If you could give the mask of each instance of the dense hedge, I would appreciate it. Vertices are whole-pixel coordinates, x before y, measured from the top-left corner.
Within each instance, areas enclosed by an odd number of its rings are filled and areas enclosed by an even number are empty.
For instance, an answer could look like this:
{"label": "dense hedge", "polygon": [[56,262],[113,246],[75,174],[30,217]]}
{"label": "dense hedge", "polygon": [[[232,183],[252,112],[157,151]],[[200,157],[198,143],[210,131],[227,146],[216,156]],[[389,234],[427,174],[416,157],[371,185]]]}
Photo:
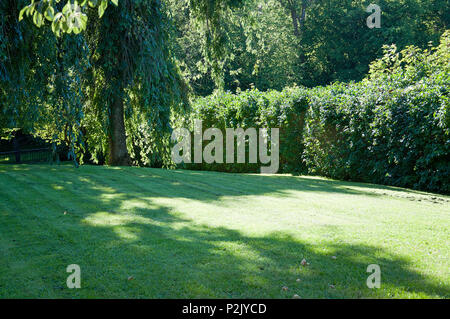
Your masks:
{"label": "dense hedge", "polygon": [[[450,193],[450,110],[449,95],[450,73],[450,49],[449,32],[443,36],[440,47],[423,51],[412,46],[399,53],[392,47],[385,47],[385,56],[371,65],[371,71],[367,79],[359,83],[338,83],[328,86],[311,89],[299,88],[287,88],[281,92],[250,90],[237,94],[219,93],[195,101],[189,123],[194,119],[202,119],[204,129],[211,127],[221,128],[280,127],[280,172],[304,173],[321,175],[339,179],[370,182],[446,193]],[[197,169],[236,172],[256,172],[262,164],[193,164],[186,167]]]}
{"label": "dense hedge", "polygon": [[[297,88],[288,88],[280,92],[276,91],[262,92],[255,90],[246,91],[236,95],[229,93],[217,93],[208,97],[198,99],[193,105],[193,109],[188,126],[193,132],[193,119],[199,119],[203,121],[203,130],[214,127],[220,129],[223,133],[223,144],[226,145],[225,136],[225,128],[280,128],[280,171],[287,172],[299,171],[300,155],[303,151],[302,134],[304,123],[304,118],[307,108],[308,102],[306,90]],[[207,163],[186,165],[189,169],[214,170],[233,172],[258,172],[261,165],[258,158],[258,164],[205,164]],[[248,158],[248,145],[246,145],[246,158]],[[205,141],[203,147],[209,142]]]}
{"label": "dense hedge", "polygon": [[449,126],[442,126],[442,108],[448,101],[448,86],[428,80],[408,88],[399,88],[392,85],[353,85],[349,86],[335,85],[326,89],[316,89],[311,92],[310,103],[304,135],[304,151],[302,155],[307,172],[347,180],[356,180],[435,191],[449,192],[450,180],[450,153]]}

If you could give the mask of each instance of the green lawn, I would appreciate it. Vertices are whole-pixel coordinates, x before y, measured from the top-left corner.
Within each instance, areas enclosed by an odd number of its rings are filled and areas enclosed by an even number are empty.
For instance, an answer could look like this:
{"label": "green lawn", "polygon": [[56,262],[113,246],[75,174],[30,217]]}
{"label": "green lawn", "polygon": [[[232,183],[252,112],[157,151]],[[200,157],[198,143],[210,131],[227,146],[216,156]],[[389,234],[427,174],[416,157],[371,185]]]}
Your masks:
{"label": "green lawn", "polygon": [[[0,298],[36,297],[43,298],[290,298],[295,294],[308,298],[450,298],[449,246],[450,232],[450,197],[388,187],[336,181],[313,177],[269,176],[139,168],[116,168],[84,166],[77,169],[71,166],[25,165],[0,165]],[[81,289],[67,289],[66,284],[66,266],[77,263],[81,268]],[[378,264],[381,268],[381,289],[369,289],[366,285],[368,264]],[[301,266],[302,259],[306,259],[309,265]]]}

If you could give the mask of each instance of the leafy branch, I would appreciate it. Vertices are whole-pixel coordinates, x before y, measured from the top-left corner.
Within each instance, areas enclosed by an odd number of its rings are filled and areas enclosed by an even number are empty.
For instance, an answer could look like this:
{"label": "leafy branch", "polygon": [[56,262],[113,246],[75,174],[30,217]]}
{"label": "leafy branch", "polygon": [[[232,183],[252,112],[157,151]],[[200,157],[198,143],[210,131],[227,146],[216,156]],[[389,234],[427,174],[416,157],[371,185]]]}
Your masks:
{"label": "leafy branch", "polygon": [[40,27],[44,25],[46,21],[50,22],[53,33],[58,37],[65,33],[71,33],[78,34],[86,29],[88,18],[86,12],[88,8],[97,8],[99,17],[102,17],[110,1],[111,2],[118,7],[118,0],[82,0],[80,3],[76,0],[68,0],[61,10],[57,10],[63,5],[57,5],[63,1],[61,0],[40,0],[42,1],[31,0],[30,4],[22,9],[19,14],[19,22],[26,16],[32,18],[33,23],[38,27]]}

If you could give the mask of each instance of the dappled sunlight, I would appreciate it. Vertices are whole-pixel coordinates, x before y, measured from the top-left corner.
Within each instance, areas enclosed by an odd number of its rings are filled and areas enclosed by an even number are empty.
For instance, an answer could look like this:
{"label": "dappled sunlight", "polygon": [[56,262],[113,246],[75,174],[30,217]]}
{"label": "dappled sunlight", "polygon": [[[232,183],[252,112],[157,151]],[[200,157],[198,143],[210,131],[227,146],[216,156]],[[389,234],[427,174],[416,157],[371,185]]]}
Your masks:
{"label": "dappled sunlight", "polygon": [[29,171],[30,169],[30,167],[22,165],[13,165],[12,168],[7,167],[10,168],[7,170],[20,171]]}
{"label": "dappled sunlight", "polygon": [[92,214],[82,220],[85,223],[94,226],[115,226],[126,225],[131,223],[150,224],[155,224],[159,223],[147,218],[141,216],[132,214],[122,214],[103,212],[98,212],[93,214]]}
{"label": "dappled sunlight", "polygon": [[373,185],[373,187],[361,186],[355,186],[350,185],[342,188],[345,190],[349,190],[349,189],[361,192],[370,193],[377,196],[387,196],[396,198],[407,199],[413,201],[426,201],[437,204],[450,204],[450,198],[447,196],[411,190],[407,190],[399,188],[381,186]]}
{"label": "dappled sunlight", "polygon": [[121,210],[127,210],[142,209],[146,209],[157,208],[157,206],[156,205],[152,205],[150,200],[133,199],[129,199],[127,200],[123,200],[120,207]]}
{"label": "dappled sunlight", "polygon": [[122,193],[114,193],[113,189],[112,191],[111,189],[111,193],[102,194],[100,195],[100,199],[104,202],[110,202],[112,201],[124,199],[126,196],[126,194]]}
{"label": "dappled sunlight", "polygon": [[52,184],[51,186],[53,189],[58,191],[66,189],[63,187],[65,186],[58,185],[56,184]]}
{"label": "dappled sunlight", "polygon": [[86,183],[92,185],[92,189],[97,190],[102,192],[115,194],[116,192],[116,190],[115,189],[110,187],[100,186],[92,181],[91,179],[83,177],[79,177],[79,181],[83,183]]}
{"label": "dappled sunlight", "polygon": [[[110,168],[84,167],[81,175],[74,169],[64,168],[49,175],[39,168],[25,174],[10,172],[4,176],[11,187],[2,191],[14,209],[13,215],[0,200],[0,210],[13,226],[16,216],[26,214],[33,228],[27,232],[28,245],[23,247],[11,242],[0,243],[7,251],[26,250],[27,255],[34,256],[36,265],[50,258],[60,263],[76,262],[89,267],[84,279],[89,284],[83,294],[114,297],[124,294],[129,297],[194,298],[290,298],[296,292],[304,298],[343,298],[411,296],[448,297],[449,291],[447,264],[448,250],[445,246],[448,224],[445,220],[445,205],[412,201],[405,198],[391,198],[381,195],[371,196],[372,188],[345,189],[348,184],[312,178],[290,177],[253,176],[200,172],[154,170],[132,168],[125,168],[112,172]],[[383,271],[383,290],[371,290],[366,287],[367,265],[378,263]],[[126,277],[135,276],[135,287],[127,283]],[[21,183],[28,186],[24,191],[16,191]],[[63,251],[60,243],[67,243],[68,251]],[[111,283],[115,289],[106,288],[105,282]],[[56,292],[67,297],[72,296],[67,292]],[[55,191],[54,187],[63,185],[63,189]],[[289,286],[289,291],[282,291],[282,286]],[[6,238],[14,238],[14,234],[5,234]],[[305,258],[309,265],[300,265]],[[138,177],[148,173],[148,179]],[[430,204],[436,209],[429,213]],[[413,251],[417,258],[409,257]]]}
{"label": "dappled sunlight", "polygon": [[[386,251],[379,247],[356,244],[340,244],[330,241],[325,241],[318,245],[296,239],[290,235],[282,232],[274,232],[263,237],[253,236],[248,237],[239,231],[184,222],[183,227],[175,228],[170,224],[159,224],[163,228],[167,246],[153,245],[147,236],[156,231],[151,224],[142,219],[135,219],[133,223],[133,231],[130,235],[125,228],[120,234],[116,228],[112,227],[117,236],[127,241],[139,232],[140,248],[151,247],[159,247],[158,251],[150,250],[165,261],[171,254],[169,243],[176,243],[181,247],[172,253],[180,254],[189,260],[190,270],[200,275],[212,272],[217,276],[224,276],[229,280],[239,280],[247,285],[249,291],[255,292],[270,285],[274,297],[280,294],[280,287],[284,285],[295,286],[294,280],[299,277],[305,285],[317,285],[317,281],[323,285],[323,296],[338,297],[339,293],[328,290],[327,284],[338,285],[345,289],[358,283],[358,289],[365,291],[363,295],[373,295],[365,286],[365,268],[372,263],[376,263],[388,270],[383,280],[390,281],[390,287],[402,286],[401,292],[406,287],[410,290],[418,289],[417,284],[432,286],[436,284],[422,277],[411,267],[407,258]],[[194,281],[186,296],[207,296],[208,286],[216,280],[202,275],[200,281]],[[332,277],[342,267],[350,266],[356,270],[355,278],[348,278],[343,283]],[[409,281],[402,281],[398,275],[408,273],[408,278],[415,278],[416,283]],[[300,262],[304,258],[308,259],[309,266],[303,267]],[[251,293],[241,291],[237,296],[250,297]],[[444,287],[434,288],[430,291],[449,290]],[[191,252],[198,254],[198,258],[192,259]],[[338,260],[333,261],[330,256],[338,256]],[[198,291],[202,291],[207,294],[197,295]],[[141,227],[140,231],[136,233],[136,227]],[[166,264],[169,268],[175,265]],[[226,283],[223,289],[228,290]],[[379,296],[386,296],[381,292]],[[223,274],[221,268],[225,269]]]}
{"label": "dappled sunlight", "polygon": [[140,230],[138,228],[134,227],[113,227],[113,230],[116,235],[122,239],[129,241],[130,240],[134,241],[139,239],[139,234]]}

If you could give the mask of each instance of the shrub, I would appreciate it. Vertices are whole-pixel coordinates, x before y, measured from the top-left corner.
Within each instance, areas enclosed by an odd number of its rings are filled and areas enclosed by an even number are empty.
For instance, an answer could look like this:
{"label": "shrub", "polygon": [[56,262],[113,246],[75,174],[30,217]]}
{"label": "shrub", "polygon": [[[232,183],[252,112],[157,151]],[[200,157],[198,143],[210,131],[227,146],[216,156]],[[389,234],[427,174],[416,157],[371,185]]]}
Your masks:
{"label": "shrub", "polygon": [[[280,128],[280,172],[299,172],[298,164],[301,160],[302,146],[302,134],[305,115],[308,103],[305,89],[295,88],[287,88],[281,92],[275,91],[262,92],[255,89],[246,91],[236,95],[226,92],[218,92],[210,96],[196,100],[193,104],[191,116],[184,124],[193,130],[193,123],[195,119],[203,120],[203,129],[210,128],[219,128],[222,132],[225,146],[225,128],[257,128]],[[184,165],[188,168],[206,170],[216,170],[230,172],[258,172],[262,164],[259,162],[255,164],[215,164],[196,164]],[[246,157],[248,160],[248,143],[246,149]]]}
{"label": "shrub", "polygon": [[[446,32],[442,38],[440,46],[426,50],[410,47],[398,53],[395,46],[385,47],[384,57],[372,63],[368,77],[359,83],[336,83],[329,86],[310,89],[296,87],[285,89],[281,92],[250,90],[236,94],[218,93],[196,100],[193,104],[193,112],[187,122],[191,127],[194,119],[202,119],[204,128],[217,127],[224,132],[225,128],[280,127],[280,172],[304,173],[320,175],[340,179],[377,183],[446,193],[450,193],[450,109],[449,94],[450,72],[450,33]],[[187,165],[188,168],[237,172],[256,172],[261,164],[203,164]]]}

